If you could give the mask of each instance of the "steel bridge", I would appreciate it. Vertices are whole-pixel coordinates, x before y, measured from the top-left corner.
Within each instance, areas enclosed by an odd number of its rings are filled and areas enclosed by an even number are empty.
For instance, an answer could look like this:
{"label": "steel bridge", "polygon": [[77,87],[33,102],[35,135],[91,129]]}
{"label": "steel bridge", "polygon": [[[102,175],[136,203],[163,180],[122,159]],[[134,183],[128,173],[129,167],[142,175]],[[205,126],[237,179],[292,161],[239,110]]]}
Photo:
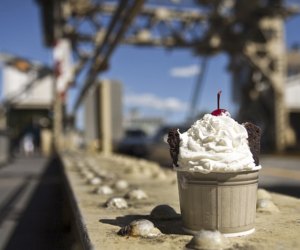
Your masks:
{"label": "steel bridge", "polygon": [[[283,21],[298,11],[295,7],[288,6],[284,1],[278,0],[273,1],[221,0],[175,1],[133,0],[111,1],[73,0],[57,0],[53,1],[37,0],[40,6],[43,20],[44,34],[44,41],[47,46],[53,47],[59,39],[66,39],[70,41],[76,62],[73,77],[73,85],[77,80],[77,76],[85,69],[86,74],[73,109],[74,113],[85,98],[88,91],[96,82],[97,76],[110,67],[109,62],[111,56],[118,45],[125,44],[142,47],[153,47],[157,46],[169,49],[188,49],[204,58],[223,52],[228,53],[230,60],[230,68],[234,81],[234,92],[240,104],[240,120],[256,120],[256,114],[262,110],[263,114],[260,118],[260,124],[266,128],[265,139],[269,147],[278,151],[284,150],[289,143],[285,131],[289,130],[289,124],[284,99],[284,86],[286,70],[286,65]],[[54,109],[56,114],[55,138],[59,138],[62,130],[60,108],[62,101],[58,96]],[[192,110],[196,107],[199,85],[203,84],[200,78],[195,89],[195,95],[191,103]],[[248,71],[246,79],[241,79],[241,73]]]}

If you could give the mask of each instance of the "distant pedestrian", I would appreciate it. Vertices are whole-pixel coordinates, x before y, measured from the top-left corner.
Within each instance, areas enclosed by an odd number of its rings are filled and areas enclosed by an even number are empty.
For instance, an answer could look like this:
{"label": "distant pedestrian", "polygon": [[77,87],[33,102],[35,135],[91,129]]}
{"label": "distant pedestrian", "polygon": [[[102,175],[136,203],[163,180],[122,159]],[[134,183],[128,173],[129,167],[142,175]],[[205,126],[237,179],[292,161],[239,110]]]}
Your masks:
{"label": "distant pedestrian", "polygon": [[32,134],[26,134],[23,139],[23,149],[26,156],[29,156],[33,154],[34,152],[34,143]]}

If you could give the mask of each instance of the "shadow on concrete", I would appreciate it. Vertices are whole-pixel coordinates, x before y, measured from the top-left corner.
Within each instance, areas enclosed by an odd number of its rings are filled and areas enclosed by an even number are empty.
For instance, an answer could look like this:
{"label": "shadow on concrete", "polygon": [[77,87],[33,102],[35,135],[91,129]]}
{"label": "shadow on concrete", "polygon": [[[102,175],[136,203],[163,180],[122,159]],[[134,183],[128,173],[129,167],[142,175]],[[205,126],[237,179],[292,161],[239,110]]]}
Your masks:
{"label": "shadow on concrete", "polygon": [[127,215],[125,216],[121,216],[114,219],[100,219],[99,222],[116,226],[120,226],[120,229],[125,226],[130,224],[132,221],[140,219],[145,219],[149,220],[164,234],[186,235],[189,235],[182,230],[182,225],[181,218],[172,219],[166,220],[153,219],[148,215]]}
{"label": "shadow on concrete", "polygon": [[271,192],[275,192],[281,194],[291,196],[298,198],[300,198],[300,184],[299,186],[293,185],[277,185],[275,186],[265,186],[260,187],[263,188]]}
{"label": "shadow on concrete", "polygon": [[7,216],[13,208],[15,202],[22,196],[26,189],[31,179],[32,179],[31,176],[27,176],[29,177],[26,177],[22,184],[14,190],[14,191],[7,201],[3,204],[1,204],[0,209],[0,226],[6,218]]}
{"label": "shadow on concrete", "polygon": [[5,248],[7,250],[14,250],[18,249],[31,250],[64,249],[68,250],[68,229],[63,226],[63,196],[61,172],[61,162],[56,156],[49,161],[33,194],[27,206],[20,219],[16,228],[8,242]]}

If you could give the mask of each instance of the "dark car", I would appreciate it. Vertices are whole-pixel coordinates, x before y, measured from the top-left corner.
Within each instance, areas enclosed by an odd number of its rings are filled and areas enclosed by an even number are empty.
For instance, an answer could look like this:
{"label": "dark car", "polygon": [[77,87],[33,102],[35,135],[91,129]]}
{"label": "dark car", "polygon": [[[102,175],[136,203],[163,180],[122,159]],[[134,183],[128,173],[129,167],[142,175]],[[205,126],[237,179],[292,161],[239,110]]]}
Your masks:
{"label": "dark car", "polygon": [[164,166],[171,166],[172,162],[169,151],[169,146],[167,142],[168,133],[171,128],[178,128],[181,133],[182,133],[188,130],[189,126],[185,125],[165,125],[160,127],[153,136],[148,136],[144,131],[139,129],[127,130],[124,137],[120,142],[118,152],[120,153],[148,159],[149,160],[157,162]]}
{"label": "dark car", "polygon": [[189,126],[183,125],[165,125],[158,129],[156,133],[151,139],[146,142],[148,144],[146,148],[147,148],[148,152],[146,158],[152,161],[155,161],[165,166],[171,166],[172,162],[169,151],[169,146],[167,142],[168,132],[169,132],[171,128],[178,128],[181,133],[182,133],[188,130]]}
{"label": "dark car", "polygon": [[126,154],[138,157],[145,157],[148,153],[148,144],[149,138],[145,132],[143,130],[139,129],[130,129],[125,131],[125,134],[123,138],[119,143],[117,151],[122,154]]}

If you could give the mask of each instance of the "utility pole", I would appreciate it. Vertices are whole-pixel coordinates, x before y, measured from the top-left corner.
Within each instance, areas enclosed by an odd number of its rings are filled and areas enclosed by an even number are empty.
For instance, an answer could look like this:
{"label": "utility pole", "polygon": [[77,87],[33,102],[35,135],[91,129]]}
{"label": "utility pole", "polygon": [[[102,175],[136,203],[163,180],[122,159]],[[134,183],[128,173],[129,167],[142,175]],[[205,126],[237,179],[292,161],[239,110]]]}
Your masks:
{"label": "utility pole", "polygon": [[112,123],[111,100],[112,96],[111,95],[110,83],[106,82],[101,82],[103,83],[98,86],[100,87],[98,91],[100,91],[100,110],[99,108],[100,116],[99,114],[100,119],[99,124],[100,122],[98,129],[99,129],[100,139],[101,150],[103,154],[107,155],[111,154],[112,150]]}

